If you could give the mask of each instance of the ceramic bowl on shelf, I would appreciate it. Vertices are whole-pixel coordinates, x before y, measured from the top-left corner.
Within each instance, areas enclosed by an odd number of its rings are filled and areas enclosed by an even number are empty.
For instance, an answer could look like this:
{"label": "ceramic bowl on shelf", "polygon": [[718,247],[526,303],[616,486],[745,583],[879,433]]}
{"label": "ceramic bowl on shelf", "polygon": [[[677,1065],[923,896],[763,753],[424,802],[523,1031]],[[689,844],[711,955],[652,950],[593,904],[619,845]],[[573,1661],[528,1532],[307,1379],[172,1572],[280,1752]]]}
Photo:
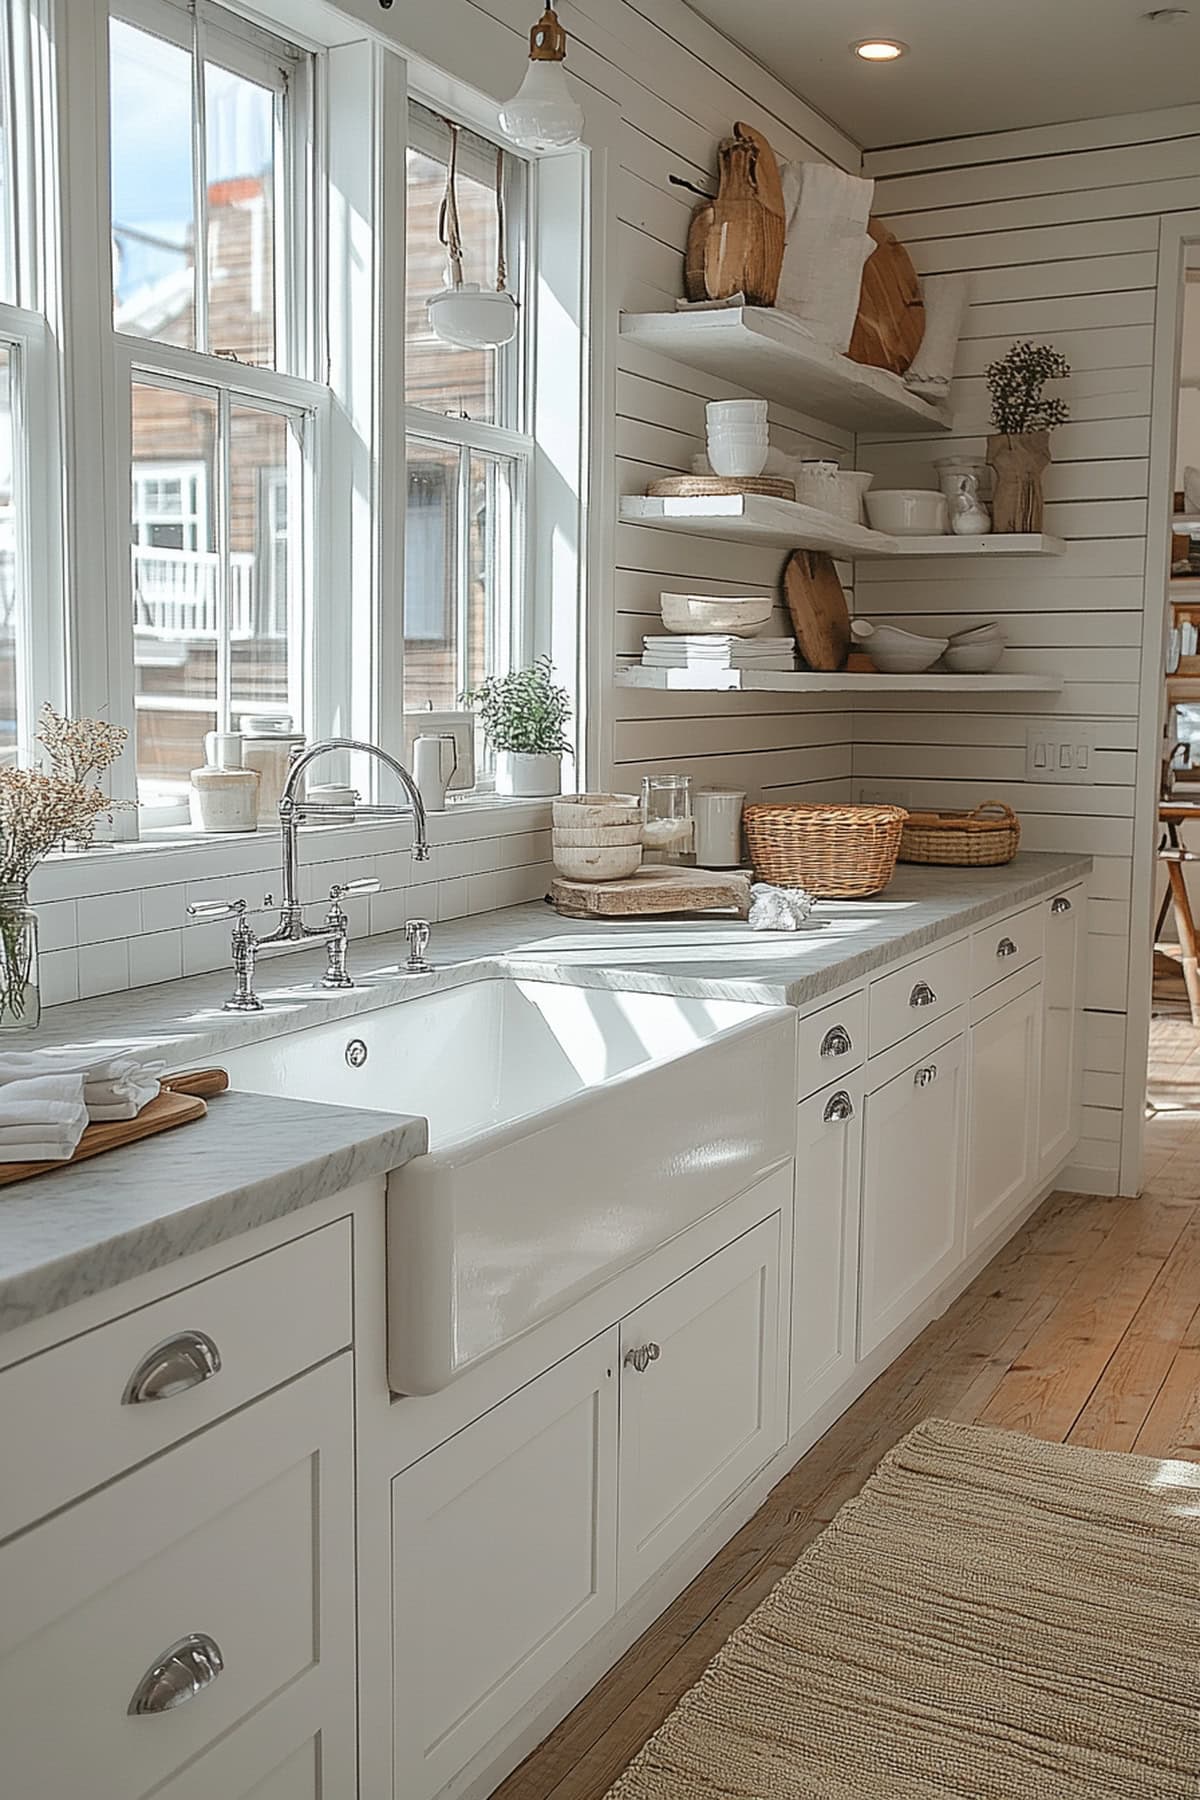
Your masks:
{"label": "ceramic bowl on shelf", "polygon": [[735,598],[695,596],[676,593],[661,593],[660,598],[662,621],[667,631],[674,634],[724,634],[752,638],[761,632],[772,616],[774,602],[769,597]]}
{"label": "ceramic bowl on shelf", "polygon": [[642,844],[586,847],[568,847],[555,840],[552,847],[552,856],[555,870],[567,879],[599,882],[625,879],[636,873],[642,862]]}
{"label": "ceramic bowl on shelf", "polygon": [[591,849],[609,847],[626,847],[642,844],[642,826],[638,824],[580,827],[554,826],[552,835],[554,849]]}
{"label": "ceramic bowl on shelf", "polygon": [[553,800],[552,815],[553,826],[557,829],[577,830],[601,827],[624,827],[641,824],[642,815],[640,797],[636,795],[593,792],[557,797]]}
{"label": "ceramic bowl on shelf", "polygon": [[891,625],[872,625],[863,621],[855,621],[852,628],[855,640],[866,648],[877,670],[883,673],[905,674],[920,673],[930,669],[947,650],[950,640],[909,632]]}
{"label": "ceramic bowl on shelf", "polygon": [[998,622],[993,621],[964,631],[952,634],[950,641],[952,646],[970,644],[996,640],[1002,644],[1007,641],[1006,635]]}
{"label": "ceramic bowl on shelf", "polygon": [[948,506],[945,494],[929,489],[871,489],[864,496],[869,523],[873,529],[896,536],[945,535],[948,530]]}
{"label": "ceramic bowl on shelf", "polygon": [[948,671],[958,674],[981,674],[991,672],[999,662],[1005,647],[1003,637],[963,643],[951,642],[945,652],[943,660]]}

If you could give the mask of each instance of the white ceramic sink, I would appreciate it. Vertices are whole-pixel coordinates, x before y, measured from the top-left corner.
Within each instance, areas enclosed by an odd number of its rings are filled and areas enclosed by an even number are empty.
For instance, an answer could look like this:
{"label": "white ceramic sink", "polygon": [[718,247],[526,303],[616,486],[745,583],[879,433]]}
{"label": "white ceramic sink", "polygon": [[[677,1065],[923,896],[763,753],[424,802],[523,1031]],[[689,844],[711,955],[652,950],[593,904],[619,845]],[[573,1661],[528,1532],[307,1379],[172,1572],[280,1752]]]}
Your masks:
{"label": "white ceramic sink", "polygon": [[789,1008],[580,988],[543,982],[488,978],[230,1052],[225,1059],[234,1087],[346,1105],[419,1114],[430,1120],[430,1151],[391,1177],[388,1200],[389,1376],[396,1393],[432,1393],[534,1325],[554,1315],[746,1188],[793,1153],[795,1016]]}

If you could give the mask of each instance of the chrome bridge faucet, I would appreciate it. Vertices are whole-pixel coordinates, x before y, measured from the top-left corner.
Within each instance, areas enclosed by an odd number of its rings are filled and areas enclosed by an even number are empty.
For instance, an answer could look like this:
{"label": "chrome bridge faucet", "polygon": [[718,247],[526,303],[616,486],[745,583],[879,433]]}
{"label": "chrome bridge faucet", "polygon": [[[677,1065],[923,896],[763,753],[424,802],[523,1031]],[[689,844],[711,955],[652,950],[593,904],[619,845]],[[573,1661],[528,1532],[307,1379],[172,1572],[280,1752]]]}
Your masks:
{"label": "chrome bridge faucet", "polygon": [[[306,926],[298,893],[298,831],[301,823],[347,817],[344,806],[311,802],[297,795],[301,777],[314,760],[333,751],[353,751],[372,757],[394,772],[407,795],[404,804],[355,804],[353,819],[402,817],[411,812],[414,823],[413,855],[416,861],[428,860],[430,853],[424,804],[412,776],[398,759],[377,745],[348,738],[331,738],[315,743],[294,756],[278,805],[282,837],[282,895],[277,926],[266,935],[258,935],[247,922],[248,906],[244,899],[190,903],[188,913],[199,921],[233,917],[232,950],[235,987],[223,1010],[252,1013],[264,1008],[254,989],[256,962],[261,950],[297,950],[321,941],[327,948],[327,968],[318,985],[330,991],[354,986],[347,969],[349,920],[342,903],[343,898],[377,892],[381,883],[372,877],[331,886],[328,912],[320,926]],[[430,966],[425,958],[430,932],[428,922],[413,920],[406,927],[410,949],[406,973],[426,973]],[[274,906],[273,897],[268,895],[263,905]]]}

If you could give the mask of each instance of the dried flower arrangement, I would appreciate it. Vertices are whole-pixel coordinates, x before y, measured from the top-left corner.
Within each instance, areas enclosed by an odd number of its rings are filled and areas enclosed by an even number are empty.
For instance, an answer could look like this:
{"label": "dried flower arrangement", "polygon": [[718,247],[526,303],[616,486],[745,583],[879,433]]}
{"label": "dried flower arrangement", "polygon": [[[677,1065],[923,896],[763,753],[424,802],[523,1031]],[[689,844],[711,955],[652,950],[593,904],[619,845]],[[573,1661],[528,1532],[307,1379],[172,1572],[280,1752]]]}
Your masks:
{"label": "dried flower arrangement", "polygon": [[1006,354],[987,368],[986,377],[992,401],[993,428],[996,433],[1010,436],[1051,430],[1067,422],[1070,415],[1066,402],[1058,397],[1045,398],[1043,391],[1047,382],[1065,379],[1071,374],[1071,367],[1064,356],[1051,346],[1024,341],[1014,344]]}

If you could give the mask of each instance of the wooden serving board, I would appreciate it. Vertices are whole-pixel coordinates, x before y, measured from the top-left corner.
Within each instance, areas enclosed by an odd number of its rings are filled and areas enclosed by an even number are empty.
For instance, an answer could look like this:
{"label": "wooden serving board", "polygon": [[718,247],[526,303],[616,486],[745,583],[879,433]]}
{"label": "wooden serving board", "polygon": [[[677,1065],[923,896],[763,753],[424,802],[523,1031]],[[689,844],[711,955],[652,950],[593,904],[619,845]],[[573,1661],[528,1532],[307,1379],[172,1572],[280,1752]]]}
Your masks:
{"label": "wooden serving board", "polygon": [[708,871],[645,864],[636,874],[619,881],[588,883],[559,878],[553,883],[550,899],[561,915],[581,919],[595,918],[644,917],[676,913],[734,912],[740,918],[748,917],[750,878],[739,874],[720,875]]}
{"label": "wooden serving board", "polygon": [[648,496],[694,498],[744,494],[757,494],[791,501],[795,501],[795,484],[784,478],[764,476],[737,478],[730,477],[689,475],[663,478],[652,483],[647,490]]}
{"label": "wooden serving board", "polygon": [[163,1091],[133,1119],[93,1124],[87,1127],[73,1156],[63,1161],[13,1162],[0,1164],[0,1188],[32,1177],[67,1168],[108,1151],[204,1117],[208,1110],[202,1094],[215,1095],[228,1088],[228,1076],[222,1070],[206,1070],[171,1078],[163,1084]]}
{"label": "wooden serving board", "polygon": [[802,657],[809,668],[816,671],[835,672],[844,667],[851,644],[849,613],[845,595],[832,558],[823,552],[797,550],[791,554],[784,572],[784,595]]}
{"label": "wooden serving board", "polygon": [[903,374],[915,359],[924,335],[925,315],[919,279],[909,254],[884,224],[872,217],[867,228],[877,246],[864,265],[858,314],[848,351],[850,360]]}

